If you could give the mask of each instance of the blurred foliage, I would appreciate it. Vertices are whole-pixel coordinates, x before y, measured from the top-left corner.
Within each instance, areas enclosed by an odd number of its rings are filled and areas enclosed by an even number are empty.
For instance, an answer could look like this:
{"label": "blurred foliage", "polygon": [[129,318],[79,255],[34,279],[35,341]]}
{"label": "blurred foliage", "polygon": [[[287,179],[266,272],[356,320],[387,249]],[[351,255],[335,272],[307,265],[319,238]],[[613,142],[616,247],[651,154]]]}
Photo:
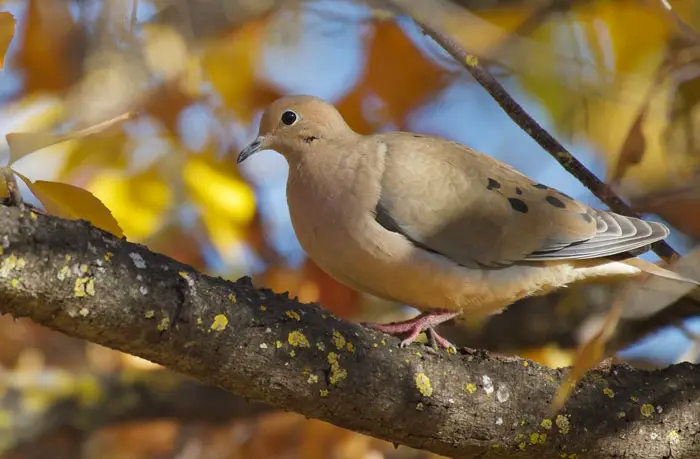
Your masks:
{"label": "blurred foliage", "polygon": [[[308,259],[295,268],[277,249],[271,229],[276,223],[258,206],[255,180],[241,174],[230,157],[253,136],[260,109],[286,92],[269,74],[266,58],[269,49],[292,51],[311,46],[303,40],[307,17],[315,17],[333,29],[360,22],[362,66],[335,102],[354,130],[367,134],[388,127],[407,129],[414,116],[465,75],[421,35],[394,21],[391,11],[377,1],[350,11],[352,0],[207,1],[200,5],[190,0],[4,0],[0,6],[0,54],[4,64],[0,89],[9,163],[47,212],[69,218],[81,218],[201,269],[233,278],[256,269],[256,282],[297,296],[303,301],[317,301],[339,316],[354,319],[387,320],[403,314],[397,309],[368,307],[378,302],[336,283]],[[607,178],[642,211],[657,213],[690,238],[700,238],[700,142],[696,139],[700,120],[700,15],[700,0],[676,1],[671,12],[660,2],[639,0],[547,2],[523,1],[434,3],[444,7],[444,27],[467,48],[483,56],[494,73],[513,80],[525,94],[535,99],[551,118],[557,137],[592,148],[607,167]],[[282,413],[220,427],[156,422],[106,428],[80,441],[83,457],[253,457],[356,458],[409,457],[412,452],[325,424]],[[1,319],[0,363],[5,370],[52,367],[113,372],[146,365],[144,361],[49,332],[33,324]],[[549,347],[523,350],[520,354],[553,366],[569,365],[572,354]],[[46,456],[63,448],[76,448],[68,432],[15,457]]]}

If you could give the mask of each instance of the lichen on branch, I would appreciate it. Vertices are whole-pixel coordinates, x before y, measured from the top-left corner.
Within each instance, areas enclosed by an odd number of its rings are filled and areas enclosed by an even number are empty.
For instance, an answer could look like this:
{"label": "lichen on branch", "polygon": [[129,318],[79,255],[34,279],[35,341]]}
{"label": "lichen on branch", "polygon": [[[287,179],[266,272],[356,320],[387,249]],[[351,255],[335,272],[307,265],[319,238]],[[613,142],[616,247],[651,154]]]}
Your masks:
{"label": "lichen on branch", "polygon": [[625,453],[626,457],[659,457],[670,454],[700,455],[693,424],[700,414],[700,398],[694,388],[700,384],[700,373],[694,365],[677,365],[653,374],[618,365],[607,371],[594,371],[583,380],[563,411],[549,417],[548,409],[563,373],[525,360],[492,356],[486,353],[465,350],[456,356],[415,345],[401,350],[397,340],[337,318],[313,304],[303,304],[267,290],[254,288],[248,279],[231,282],[201,274],[194,269],[83,223],[0,206],[0,312],[30,319],[71,336],[140,356],[238,395],[387,440],[457,458],[486,457],[608,457]]}

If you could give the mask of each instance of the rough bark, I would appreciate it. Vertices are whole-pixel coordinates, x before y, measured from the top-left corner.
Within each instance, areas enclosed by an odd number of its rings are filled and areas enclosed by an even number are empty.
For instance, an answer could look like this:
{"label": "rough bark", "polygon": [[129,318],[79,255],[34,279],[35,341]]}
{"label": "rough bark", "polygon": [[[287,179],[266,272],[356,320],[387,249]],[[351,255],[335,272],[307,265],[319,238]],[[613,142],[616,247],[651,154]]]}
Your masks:
{"label": "rough bark", "polygon": [[68,221],[0,205],[0,311],[33,320],[55,330],[146,358],[235,394],[381,438],[457,458],[488,457],[586,458],[611,457],[694,457],[699,456],[700,374],[694,365],[684,364],[651,373],[614,365],[609,371],[593,372],[581,383],[564,411],[549,417],[548,406],[563,373],[515,358],[494,357],[483,352],[465,351],[457,355],[430,352],[422,346],[399,349],[397,340],[334,317],[313,304],[301,304],[282,295],[254,288],[246,278],[235,282],[209,277],[173,260],[100,231],[85,222]]}

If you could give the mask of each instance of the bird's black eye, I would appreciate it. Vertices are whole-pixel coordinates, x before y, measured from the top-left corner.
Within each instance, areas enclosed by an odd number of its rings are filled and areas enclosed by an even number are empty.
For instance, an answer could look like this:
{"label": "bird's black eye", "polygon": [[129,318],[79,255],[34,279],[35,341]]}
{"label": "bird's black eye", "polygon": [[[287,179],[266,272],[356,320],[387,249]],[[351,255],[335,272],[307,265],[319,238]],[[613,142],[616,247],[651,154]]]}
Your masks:
{"label": "bird's black eye", "polygon": [[282,114],[281,119],[282,123],[283,123],[288,126],[292,125],[297,121],[298,117],[296,113],[290,110],[287,110]]}

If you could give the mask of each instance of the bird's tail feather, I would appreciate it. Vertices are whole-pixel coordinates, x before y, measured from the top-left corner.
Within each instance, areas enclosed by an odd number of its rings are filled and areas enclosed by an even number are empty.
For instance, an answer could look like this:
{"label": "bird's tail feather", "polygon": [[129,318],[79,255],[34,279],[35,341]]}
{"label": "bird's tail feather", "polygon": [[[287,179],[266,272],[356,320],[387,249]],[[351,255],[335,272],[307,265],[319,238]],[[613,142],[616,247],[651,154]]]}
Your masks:
{"label": "bird's tail feather", "polygon": [[633,258],[622,261],[622,263],[635,267],[646,273],[663,278],[691,284],[696,286],[700,286],[700,281],[691,278],[675,272],[639,258]]}

